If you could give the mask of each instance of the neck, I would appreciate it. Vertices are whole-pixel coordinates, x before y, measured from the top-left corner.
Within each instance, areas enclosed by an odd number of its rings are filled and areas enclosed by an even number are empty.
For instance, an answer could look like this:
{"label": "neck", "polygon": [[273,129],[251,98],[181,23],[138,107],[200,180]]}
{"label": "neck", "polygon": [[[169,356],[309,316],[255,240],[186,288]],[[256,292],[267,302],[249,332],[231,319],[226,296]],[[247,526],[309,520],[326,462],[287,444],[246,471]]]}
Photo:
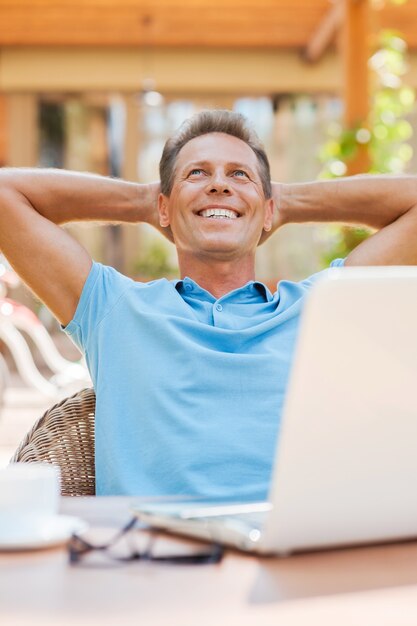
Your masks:
{"label": "neck", "polygon": [[179,258],[179,263],[181,278],[187,276],[193,280],[201,287],[210,293],[217,299],[233,290],[241,287],[250,281],[255,279],[254,259],[241,259],[238,261],[219,261],[211,259],[206,260],[198,259],[187,260]]}

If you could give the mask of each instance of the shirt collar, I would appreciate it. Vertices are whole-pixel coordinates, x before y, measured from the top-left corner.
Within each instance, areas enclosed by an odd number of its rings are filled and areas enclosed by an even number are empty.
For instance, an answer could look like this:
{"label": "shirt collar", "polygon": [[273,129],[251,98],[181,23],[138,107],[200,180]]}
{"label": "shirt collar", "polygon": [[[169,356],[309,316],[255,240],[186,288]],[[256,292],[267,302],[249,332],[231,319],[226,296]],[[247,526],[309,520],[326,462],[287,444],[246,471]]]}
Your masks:
{"label": "shirt collar", "polygon": [[[268,287],[263,283],[259,281],[248,281],[245,285],[230,292],[226,296],[239,293],[240,291],[245,292],[251,291],[255,295],[261,295],[265,302],[271,302],[274,298]],[[213,295],[198,285],[195,281],[188,277],[183,278],[185,279],[175,279],[171,280],[171,283],[180,294],[196,292],[207,294],[213,302],[217,299]],[[191,289],[186,287],[191,285]]]}

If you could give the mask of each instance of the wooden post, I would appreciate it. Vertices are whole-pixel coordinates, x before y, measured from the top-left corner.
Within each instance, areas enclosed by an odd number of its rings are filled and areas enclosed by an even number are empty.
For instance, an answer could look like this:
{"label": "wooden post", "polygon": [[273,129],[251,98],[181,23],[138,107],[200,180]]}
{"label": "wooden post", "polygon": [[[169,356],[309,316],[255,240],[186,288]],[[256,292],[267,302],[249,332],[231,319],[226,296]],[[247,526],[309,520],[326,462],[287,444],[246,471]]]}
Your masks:
{"label": "wooden post", "polygon": [[[345,111],[344,120],[346,127],[351,128],[366,121],[369,111],[369,77],[368,62],[370,55],[370,15],[371,11],[370,0],[343,0],[344,4],[343,37],[344,79],[344,95]],[[370,163],[367,145],[361,145],[356,156],[348,165],[348,175],[368,172]]]}
{"label": "wooden post", "polygon": [[15,94],[8,94],[8,124],[9,130],[8,165],[12,167],[36,167],[38,164],[39,137],[38,116],[38,103],[37,96],[31,93],[17,93]]}
{"label": "wooden post", "polygon": [[8,104],[7,95],[0,93],[0,167],[8,165],[9,158],[8,151],[9,147],[8,143]]}
{"label": "wooden post", "polygon": [[[134,182],[137,182],[141,175],[138,171],[138,157],[143,131],[143,108],[139,102],[139,97],[137,93],[126,93],[123,97],[123,101],[125,113],[125,122],[124,141],[120,175],[123,179]],[[124,270],[127,274],[131,274],[139,253],[141,244],[143,239],[143,234],[141,225],[126,224],[121,226],[123,236]]]}

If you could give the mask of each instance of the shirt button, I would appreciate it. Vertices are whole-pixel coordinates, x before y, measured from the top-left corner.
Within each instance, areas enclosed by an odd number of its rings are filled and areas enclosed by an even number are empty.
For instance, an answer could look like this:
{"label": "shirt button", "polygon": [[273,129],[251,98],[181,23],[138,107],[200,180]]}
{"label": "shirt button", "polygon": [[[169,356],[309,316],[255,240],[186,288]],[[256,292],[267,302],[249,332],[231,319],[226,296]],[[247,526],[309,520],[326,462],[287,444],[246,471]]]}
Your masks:
{"label": "shirt button", "polygon": [[222,305],[221,304],[217,304],[216,307],[217,311],[221,312],[223,309]]}
{"label": "shirt button", "polygon": [[185,284],[185,288],[187,291],[191,291],[193,288],[193,286],[191,284],[187,283]]}

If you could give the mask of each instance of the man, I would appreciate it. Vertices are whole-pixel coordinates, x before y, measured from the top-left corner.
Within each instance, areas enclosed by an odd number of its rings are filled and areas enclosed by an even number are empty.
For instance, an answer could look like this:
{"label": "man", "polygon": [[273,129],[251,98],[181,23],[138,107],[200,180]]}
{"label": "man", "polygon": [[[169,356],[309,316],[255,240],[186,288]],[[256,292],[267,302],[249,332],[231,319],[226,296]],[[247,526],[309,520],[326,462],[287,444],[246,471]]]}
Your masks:
{"label": "man", "polygon": [[[279,423],[302,303],[317,275],[299,283],[282,281],[275,295],[255,279],[254,261],[256,246],[286,222],[335,221],[367,224],[380,230],[347,257],[345,265],[414,264],[417,260],[417,183],[414,177],[359,177],[337,181],[290,185],[270,184],[269,162],[258,140],[241,116],[227,111],[202,112],[190,120],[166,144],[161,161],[161,194],[157,184],[141,185],[89,175],[43,170],[4,170],[0,172],[0,247],[20,276],[57,317],[67,333],[85,353],[97,396],[96,429],[96,478],[98,494],[176,495],[181,494],[240,500],[263,499],[267,493]],[[176,244],[181,279],[170,282],[164,279],[145,284],[136,283],[112,269],[93,262],[85,249],[57,225],[78,220],[146,222],[164,231]]]}

